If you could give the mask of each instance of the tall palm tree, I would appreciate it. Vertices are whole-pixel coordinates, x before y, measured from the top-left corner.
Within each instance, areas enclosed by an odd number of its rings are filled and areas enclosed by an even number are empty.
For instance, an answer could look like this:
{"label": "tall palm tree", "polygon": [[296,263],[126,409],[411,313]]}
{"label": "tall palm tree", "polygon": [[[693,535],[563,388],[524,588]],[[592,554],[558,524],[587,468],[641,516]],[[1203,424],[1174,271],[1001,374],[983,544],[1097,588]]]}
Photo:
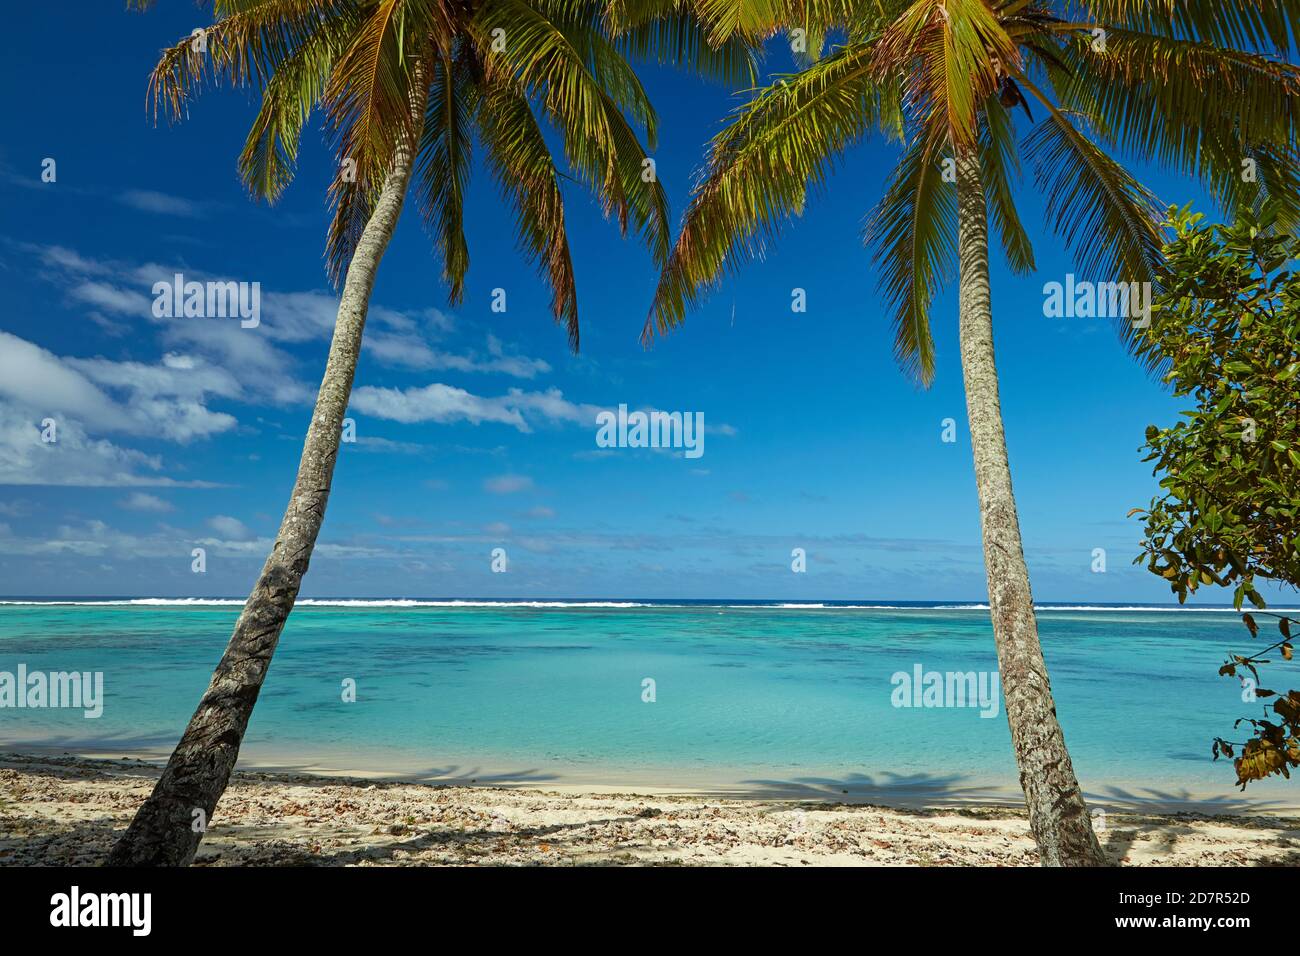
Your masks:
{"label": "tall palm tree", "polygon": [[[109,855],[112,865],[185,865],[192,860],[231,772],[282,629],[294,604],[323,520],[375,276],[413,178],[453,304],[461,300],[470,257],[463,231],[463,202],[476,140],[515,213],[522,250],[540,264],[552,291],[552,311],[576,351],[579,337],[578,313],[561,186],[566,166],[590,187],[626,234],[630,221],[662,266],[671,240],[665,193],[648,165],[637,127],[654,146],[656,115],[627,57],[687,63],[700,72],[731,81],[753,80],[752,48],[742,39],[710,45],[701,25],[684,5],[660,2],[640,13],[577,0],[215,0],[215,24],[165,50],[150,79],[155,104],[180,117],[192,95],[209,81],[261,88],[261,106],[238,161],[241,177],[254,196],[274,201],[292,178],[302,128],[312,111],[322,106],[339,167],[329,193],[334,214],[326,242],[330,274],[343,285],[331,347],[293,490],[274,545],[203,697],[152,793]],[[564,162],[554,157],[542,131],[547,123],[563,136]]]}
{"label": "tall palm tree", "polygon": [[[991,217],[1012,270],[1025,274],[1034,268],[1033,250],[1017,213],[1013,184],[1022,147],[1044,196],[1049,223],[1075,252],[1080,270],[1108,280],[1155,282],[1160,250],[1157,201],[1116,157],[1156,164],[1199,181],[1227,210],[1273,196],[1292,223],[1300,219],[1300,176],[1295,146],[1300,116],[1300,74],[1286,60],[1300,41],[1300,1],[1288,0],[821,0],[803,22],[767,17],[766,29],[803,27],[808,36],[838,36],[838,45],[795,74],[779,77],[744,103],[714,140],[646,323],[645,340],[678,325],[724,273],[757,254],[824,184],[833,162],[872,131],[901,144],[901,154],[863,236],[880,264],[882,289],[894,314],[894,352],[905,370],[927,386],[935,373],[929,313],[936,290],[956,273],[959,288],[958,325],[992,621],[1010,730],[1034,837],[1044,865],[1095,865],[1104,863],[1059,725],[1041,649],[1011,482],[995,367],[988,260]],[[1032,129],[1022,137],[1016,114]],[[1121,323],[1130,346],[1132,323]]]}

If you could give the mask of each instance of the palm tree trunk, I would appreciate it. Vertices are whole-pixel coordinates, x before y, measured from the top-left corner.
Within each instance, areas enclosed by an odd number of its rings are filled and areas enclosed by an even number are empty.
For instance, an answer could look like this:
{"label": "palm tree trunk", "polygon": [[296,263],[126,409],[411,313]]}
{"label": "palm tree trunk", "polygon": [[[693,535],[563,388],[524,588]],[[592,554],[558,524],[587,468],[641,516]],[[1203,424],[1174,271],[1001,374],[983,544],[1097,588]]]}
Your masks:
{"label": "palm tree trunk", "polygon": [[980,510],[988,592],[1006,711],[1021,782],[1042,866],[1087,866],[1107,864],[1091,824],[1058,721],[1040,643],[1011,482],[994,355],[988,259],[987,209],[978,155],[969,150],[957,159],[960,348]]}
{"label": "palm tree trunk", "polygon": [[231,638],[208,687],[157,784],[107,858],[110,865],[188,865],[196,855],[203,831],[228,783],[246,729],[283,628],[295,602],[324,517],[377,267],[394,233],[411,174],[412,149],[400,147],[348,267],[326,368],[300,461],[295,485],[273,548],[237,622]]}

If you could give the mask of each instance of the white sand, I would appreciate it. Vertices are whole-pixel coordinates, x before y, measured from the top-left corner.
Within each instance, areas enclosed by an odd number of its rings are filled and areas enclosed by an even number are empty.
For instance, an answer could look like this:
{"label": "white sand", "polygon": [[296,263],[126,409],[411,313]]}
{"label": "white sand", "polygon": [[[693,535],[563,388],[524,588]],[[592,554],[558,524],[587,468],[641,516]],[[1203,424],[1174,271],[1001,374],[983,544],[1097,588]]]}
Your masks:
{"label": "white sand", "polygon": [[[1037,859],[1023,811],[998,805],[901,809],[818,801],[714,799],[682,794],[564,793],[546,790],[427,785],[283,773],[237,772],[219,806],[197,858],[201,865],[685,864],[690,865],[1036,865]],[[156,781],[159,767],[149,762],[0,754],[0,864],[98,864]],[[1233,816],[1184,813],[1165,815],[1110,812],[1099,835],[1112,859],[1127,865],[1297,865],[1300,861],[1300,822],[1284,816]]]}

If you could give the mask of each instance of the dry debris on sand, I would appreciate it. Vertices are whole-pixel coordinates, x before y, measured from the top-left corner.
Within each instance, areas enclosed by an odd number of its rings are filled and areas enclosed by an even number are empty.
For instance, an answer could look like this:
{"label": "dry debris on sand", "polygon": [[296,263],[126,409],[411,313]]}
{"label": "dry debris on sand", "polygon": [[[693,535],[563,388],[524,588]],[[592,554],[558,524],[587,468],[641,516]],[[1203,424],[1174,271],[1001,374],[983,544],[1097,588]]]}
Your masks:
{"label": "dry debris on sand", "polygon": [[[1037,857],[1023,811],[1001,807],[906,809],[824,803],[605,793],[568,794],[538,790],[437,786],[279,773],[238,772],[230,783],[198,855],[199,865],[791,865],[1035,866]],[[158,766],[137,761],[8,755],[0,755],[0,865],[92,865],[99,864],[157,780]],[[1100,837],[1111,859],[1126,865],[1297,865],[1300,861],[1300,820],[1265,816],[1160,815],[1109,813]]]}

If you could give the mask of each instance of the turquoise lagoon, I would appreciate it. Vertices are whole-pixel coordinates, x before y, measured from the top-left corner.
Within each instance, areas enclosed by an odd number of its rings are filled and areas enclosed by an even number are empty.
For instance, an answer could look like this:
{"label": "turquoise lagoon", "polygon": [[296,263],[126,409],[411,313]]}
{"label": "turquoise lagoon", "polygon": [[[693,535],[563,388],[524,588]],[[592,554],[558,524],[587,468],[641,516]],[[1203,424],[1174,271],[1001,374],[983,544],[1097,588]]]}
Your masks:
{"label": "turquoise lagoon", "polygon": [[[1016,798],[1016,776],[1005,715],[984,718],[977,707],[901,707],[896,674],[994,672],[996,663],[987,609],[977,606],[792,605],[730,602],[521,602],[301,601],[285,629],[242,751],[243,766],[360,772],[434,781],[541,787],[678,788],[722,793],[935,802]],[[1261,715],[1264,703],[1244,703],[1238,683],[1215,675],[1226,651],[1253,646],[1237,615],[1225,610],[1043,607],[1038,618],[1058,708],[1077,771],[1090,798],[1103,804],[1285,809],[1296,803],[1293,784],[1270,780],[1239,795],[1227,761],[1211,762],[1212,737],[1231,736],[1235,717]],[[0,749],[165,757],[193,710],[237,618],[240,602],[154,600],[0,604],[0,670],[103,672],[104,714],[88,720],[79,709],[0,709]],[[1297,687],[1293,664],[1275,664],[1265,670],[1264,686]],[[355,681],[356,701],[344,701],[346,681]]]}

